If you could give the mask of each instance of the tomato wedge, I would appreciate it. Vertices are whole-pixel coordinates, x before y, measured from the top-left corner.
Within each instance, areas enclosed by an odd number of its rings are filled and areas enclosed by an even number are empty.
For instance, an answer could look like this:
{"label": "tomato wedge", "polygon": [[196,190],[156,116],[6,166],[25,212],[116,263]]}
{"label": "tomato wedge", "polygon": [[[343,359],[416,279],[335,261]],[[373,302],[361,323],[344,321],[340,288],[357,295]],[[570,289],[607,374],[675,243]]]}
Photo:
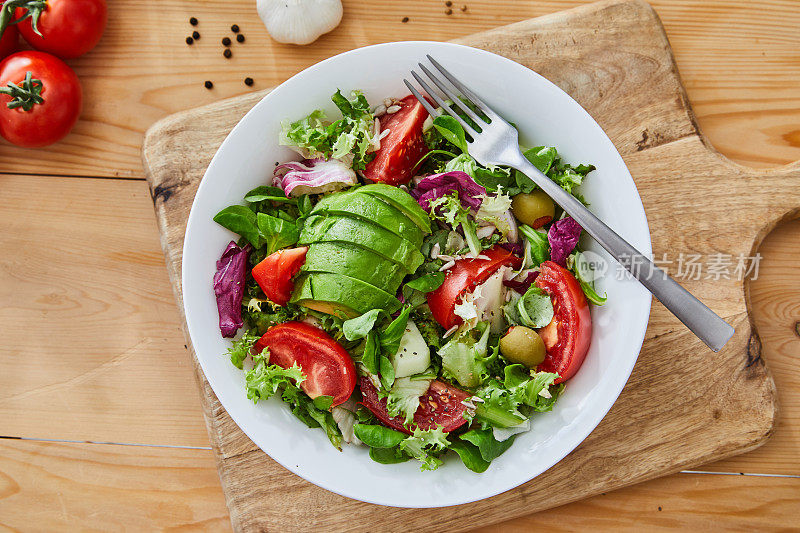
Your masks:
{"label": "tomato wedge", "polygon": [[297,363],[307,378],[299,385],[312,399],[324,395],[333,397],[332,407],[345,402],[351,395],[356,385],[356,371],[349,353],[324,330],[303,322],[291,321],[272,326],[256,343],[254,349],[258,354],[265,348],[269,349],[269,363],[285,368]]}
{"label": "tomato wedge", "polygon": [[[414,415],[412,428],[417,427],[423,430],[433,429],[441,425],[444,432],[450,432],[462,426],[466,421],[463,416],[467,408],[461,402],[467,399],[470,395],[464,391],[438,380],[434,380],[426,393],[421,396],[420,405]],[[358,381],[362,396],[362,404],[370,410],[384,425],[408,434],[413,432],[405,426],[403,417],[391,417],[388,412],[386,398],[380,398],[377,390],[368,377],[361,376]]]}
{"label": "tomato wedge", "polygon": [[303,265],[308,247],[295,248],[279,250],[269,255],[252,269],[252,276],[270,300],[281,307],[287,304],[294,288],[292,277],[297,274]]}
{"label": "tomato wedge", "polygon": [[456,304],[465,294],[484,282],[502,266],[511,266],[518,269],[521,264],[521,259],[500,246],[496,246],[481,253],[489,259],[460,259],[456,261],[454,266],[449,269],[441,286],[427,295],[427,301],[435,320],[446,329],[460,324],[464,321],[454,313]]}
{"label": "tomato wedge", "polygon": [[540,272],[534,283],[550,295],[554,309],[554,316],[550,323],[538,331],[545,344],[547,354],[543,362],[536,368],[540,371],[558,373],[560,377],[554,383],[559,383],[570,379],[579,369],[588,350],[592,334],[591,314],[587,300],[578,282],[568,270],[551,261],[542,263]]}
{"label": "tomato wedge", "polygon": [[366,167],[363,173],[364,177],[372,181],[394,185],[407,184],[413,176],[413,168],[428,151],[423,135],[422,126],[429,113],[425,109],[412,94],[400,100],[397,104],[401,109],[395,113],[383,115],[380,119],[381,131],[388,130],[389,134],[381,140],[381,147],[376,153],[375,157]]}

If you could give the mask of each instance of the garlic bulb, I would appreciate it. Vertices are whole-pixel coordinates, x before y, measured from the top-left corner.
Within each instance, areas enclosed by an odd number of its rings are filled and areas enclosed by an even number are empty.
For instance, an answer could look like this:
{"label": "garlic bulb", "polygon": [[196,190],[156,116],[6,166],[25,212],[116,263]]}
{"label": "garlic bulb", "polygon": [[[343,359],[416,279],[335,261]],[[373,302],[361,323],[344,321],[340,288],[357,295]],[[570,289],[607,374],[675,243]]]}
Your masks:
{"label": "garlic bulb", "polygon": [[257,0],[257,7],[258,13],[272,38],[279,42],[302,45],[311,43],[321,36],[337,27],[342,18],[343,10],[341,0]]}

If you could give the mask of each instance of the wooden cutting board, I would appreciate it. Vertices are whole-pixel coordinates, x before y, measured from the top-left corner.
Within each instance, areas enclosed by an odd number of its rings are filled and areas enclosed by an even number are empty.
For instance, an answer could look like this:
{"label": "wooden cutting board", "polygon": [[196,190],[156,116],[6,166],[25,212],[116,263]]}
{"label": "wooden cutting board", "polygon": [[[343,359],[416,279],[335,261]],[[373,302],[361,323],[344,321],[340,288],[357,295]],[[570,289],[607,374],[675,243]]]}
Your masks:
{"label": "wooden cutting board", "polygon": [[[712,353],[658,303],[654,302],[644,346],[627,385],[608,415],[577,449],[546,473],[514,490],[476,503],[441,509],[409,510],[362,503],[323,490],[290,473],[257,448],[232,421],[215,396],[192,352],[209,432],[234,529],[243,531],[308,529],[357,530],[373,526],[385,531],[462,530],[524,515],[754,449],[769,439],[777,416],[775,386],[761,358],[760,341],[747,311],[748,285],[737,279],[700,279],[681,279],[685,286],[733,324],[737,332],[721,353]],[[610,0],[465,37],[458,42],[501,54],[542,74],[574,97],[602,126],[624,158],[639,188],[650,223],[655,257],[699,254],[709,262],[714,254],[752,255],[765,235],[781,221],[798,215],[800,204],[800,164],[763,172],[731,163],[712,148],[698,130],[661,23],[646,2]],[[181,308],[181,256],[185,226],[195,191],[211,157],[233,126],[266,93],[262,91],[174,115],[154,125],[146,136],[143,155],[172,282]]]}

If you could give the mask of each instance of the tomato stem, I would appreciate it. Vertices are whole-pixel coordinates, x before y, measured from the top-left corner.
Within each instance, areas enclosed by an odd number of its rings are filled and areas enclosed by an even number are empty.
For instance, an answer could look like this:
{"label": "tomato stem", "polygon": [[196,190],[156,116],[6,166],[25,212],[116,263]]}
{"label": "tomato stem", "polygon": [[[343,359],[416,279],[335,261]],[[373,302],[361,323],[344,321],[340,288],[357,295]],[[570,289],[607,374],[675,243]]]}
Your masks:
{"label": "tomato stem", "polygon": [[[1,38],[5,30],[9,25],[18,23],[30,17],[32,28],[39,36],[43,36],[38,29],[38,21],[42,13],[47,7],[47,0],[6,0],[0,11],[0,36]],[[26,14],[15,20],[14,16],[16,8],[22,8],[26,10]]]}
{"label": "tomato stem", "polygon": [[11,101],[6,104],[9,109],[21,108],[25,111],[30,111],[35,104],[40,104],[44,103],[44,98],[40,95],[44,85],[41,80],[32,78],[32,72],[28,70],[20,86],[11,82],[8,83],[8,87],[0,88],[0,94],[6,94],[12,97]]}

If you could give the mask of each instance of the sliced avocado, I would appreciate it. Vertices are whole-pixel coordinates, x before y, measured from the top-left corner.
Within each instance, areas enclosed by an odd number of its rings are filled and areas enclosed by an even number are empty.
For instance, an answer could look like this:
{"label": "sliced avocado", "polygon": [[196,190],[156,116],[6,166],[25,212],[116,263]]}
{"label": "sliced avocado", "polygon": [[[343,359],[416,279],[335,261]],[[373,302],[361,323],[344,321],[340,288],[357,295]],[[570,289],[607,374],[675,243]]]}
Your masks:
{"label": "sliced avocado", "polygon": [[338,242],[322,242],[309,245],[302,271],[307,272],[322,272],[342,274],[358,279],[382,289],[391,294],[395,293],[407,272],[402,266],[375,253],[365,248],[351,244]]}
{"label": "sliced avocado", "polygon": [[408,193],[400,188],[384,184],[380,184],[376,183],[363,186],[356,189],[359,193],[371,195],[377,197],[403,212],[411,220],[426,234],[431,232],[431,227],[429,215],[422,209],[414,198]]}
{"label": "sliced avocado", "polygon": [[406,240],[381,227],[362,220],[340,215],[314,215],[306,219],[298,243],[303,245],[321,242],[344,242],[354,244],[372,251],[383,257],[400,265],[409,273],[414,273],[423,262],[424,258],[419,249]]}
{"label": "sliced avocado", "polygon": [[313,272],[301,275],[296,283],[291,302],[334,315],[357,316],[373,309],[382,309],[389,313],[396,311],[401,307],[400,302],[392,295],[374,286],[357,279],[345,275],[330,273]]}
{"label": "sliced avocado", "polygon": [[419,227],[414,223],[401,211],[381,200],[368,194],[361,194],[357,191],[340,193],[327,196],[321,199],[313,209],[311,214],[328,214],[354,216],[380,226],[390,231],[396,235],[409,241],[417,248],[421,246],[424,236]]}

